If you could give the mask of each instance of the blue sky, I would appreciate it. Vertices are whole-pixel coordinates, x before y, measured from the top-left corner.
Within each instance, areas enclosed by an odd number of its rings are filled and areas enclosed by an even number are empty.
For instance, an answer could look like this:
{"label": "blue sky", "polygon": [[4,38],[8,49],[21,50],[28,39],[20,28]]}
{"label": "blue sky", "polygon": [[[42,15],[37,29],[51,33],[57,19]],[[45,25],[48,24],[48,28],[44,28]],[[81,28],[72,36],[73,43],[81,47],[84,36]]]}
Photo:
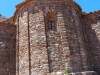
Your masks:
{"label": "blue sky", "polygon": [[0,0],[0,14],[1,14],[6,17],[9,17],[13,15],[15,11],[15,5],[16,5],[24,0]]}
{"label": "blue sky", "polygon": [[73,0],[80,5],[83,11],[88,12],[93,12],[99,10],[100,10],[100,0]]}
{"label": "blue sky", "polygon": [[[16,5],[21,2],[25,0],[0,0],[0,14],[4,15],[5,17],[9,17],[13,15],[16,9],[15,10],[15,5]],[[87,12],[91,12],[95,11],[100,10],[100,0],[73,0],[80,5],[83,10],[83,11]]]}

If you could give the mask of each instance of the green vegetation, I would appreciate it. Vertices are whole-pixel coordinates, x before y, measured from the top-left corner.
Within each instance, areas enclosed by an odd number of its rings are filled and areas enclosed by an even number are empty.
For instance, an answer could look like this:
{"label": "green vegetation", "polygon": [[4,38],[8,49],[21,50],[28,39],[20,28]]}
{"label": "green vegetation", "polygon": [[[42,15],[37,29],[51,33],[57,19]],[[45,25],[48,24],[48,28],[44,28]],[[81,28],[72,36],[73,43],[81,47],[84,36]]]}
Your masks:
{"label": "green vegetation", "polygon": [[65,67],[63,71],[65,75],[66,74],[68,73],[68,69],[66,68]]}

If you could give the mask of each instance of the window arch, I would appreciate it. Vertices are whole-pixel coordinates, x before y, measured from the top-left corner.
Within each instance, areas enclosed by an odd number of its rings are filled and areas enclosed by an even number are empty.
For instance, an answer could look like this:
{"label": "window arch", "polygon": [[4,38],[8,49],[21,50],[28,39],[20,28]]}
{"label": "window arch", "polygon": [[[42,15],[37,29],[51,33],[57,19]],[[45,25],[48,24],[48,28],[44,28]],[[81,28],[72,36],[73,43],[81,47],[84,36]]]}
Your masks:
{"label": "window arch", "polygon": [[47,17],[47,29],[50,30],[56,30],[56,18],[55,20],[56,16],[56,13],[54,12],[48,12]]}

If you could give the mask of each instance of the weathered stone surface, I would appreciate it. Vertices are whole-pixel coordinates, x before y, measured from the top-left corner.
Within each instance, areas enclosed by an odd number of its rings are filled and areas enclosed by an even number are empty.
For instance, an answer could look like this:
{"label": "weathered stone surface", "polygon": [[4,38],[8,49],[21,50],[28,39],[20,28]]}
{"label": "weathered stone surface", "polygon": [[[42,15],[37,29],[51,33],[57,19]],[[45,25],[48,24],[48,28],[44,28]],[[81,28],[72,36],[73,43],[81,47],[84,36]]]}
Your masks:
{"label": "weathered stone surface", "polygon": [[[100,23],[100,16],[99,18],[100,11],[98,12],[87,14],[82,12],[80,7],[74,2],[71,0],[26,0],[20,4],[16,6],[17,9],[13,17],[7,19],[2,22],[0,26],[0,50],[1,48],[0,55],[0,75],[97,75],[97,73],[100,74]],[[9,25],[14,23],[16,26],[16,28],[11,25]],[[7,23],[4,26],[3,23]]]}
{"label": "weathered stone surface", "polygon": [[16,63],[15,65],[16,61],[16,49],[15,51],[16,47],[16,41],[15,36],[16,36],[15,34],[16,26],[14,25],[7,24],[9,25],[2,23],[0,23],[0,75],[9,75],[10,74],[15,75],[16,73],[15,69],[16,71]]}
{"label": "weathered stone surface", "polygon": [[100,57],[100,40],[99,42],[100,38],[100,29],[99,31],[100,25],[100,20],[98,14],[99,16],[100,12],[95,12],[94,14],[92,13],[88,14],[83,16],[82,21],[82,25],[84,25],[83,30],[84,32],[85,40],[87,48],[87,52],[90,52],[88,53],[89,61],[89,65],[88,63],[89,69],[94,70],[98,72],[100,75],[100,59],[99,61]]}
{"label": "weathered stone surface", "polygon": [[85,72],[80,72],[68,73],[66,74],[62,72],[54,72],[50,74],[46,74],[49,75],[99,75],[94,71],[83,71]]}
{"label": "weathered stone surface", "polygon": [[[78,6],[71,1],[55,1],[57,0],[51,1],[30,1],[28,0],[22,3],[22,4],[26,3],[27,4],[26,6],[22,5],[23,6],[19,5],[18,4],[17,9],[21,6],[20,10],[16,11],[15,16],[16,19],[19,19],[19,21],[15,21],[17,25],[17,27],[23,27],[23,29],[19,28],[18,32],[20,33],[16,35],[18,35],[20,40],[19,43],[23,47],[19,47],[21,48],[25,47],[23,45],[25,45],[26,48],[23,49],[27,49],[27,53],[29,53],[29,57],[28,55],[26,60],[26,57],[22,56],[22,54],[21,52],[21,56],[24,58],[19,58],[18,63],[21,59],[22,60],[28,63],[30,65],[25,65],[23,66],[27,66],[27,71],[23,72],[24,75],[27,72],[29,74],[35,75],[33,74],[48,74],[50,71],[52,75],[56,75],[55,74],[56,71],[57,73],[64,70],[64,68],[68,69],[68,72],[77,72],[90,70],[89,69],[88,53],[86,45],[84,38],[83,29],[81,22],[81,9],[76,7]],[[49,22],[54,22],[54,26],[55,25],[53,30],[51,29],[50,31],[48,24],[49,26]],[[23,40],[25,42],[25,39],[27,43],[25,43],[23,44]],[[25,23],[28,26],[24,26]],[[21,64],[19,63],[19,65],[23,65],[23,63]],[[20,73],[23,71],[19,70]],[[19,36],[20,34],[21,33],[22,33],[21,36]],[[28,17],[25,17],[26,15]],[[24,16],[25,18],[23,19]],[[81,73],[77,74],[78,75]],[[22,49],[18,49],[20,50]],[[67,10],[64,10],[65,9]],[[26,13],[28,14],[25,14]],[[17,16],[19,17],[16,17]]]}

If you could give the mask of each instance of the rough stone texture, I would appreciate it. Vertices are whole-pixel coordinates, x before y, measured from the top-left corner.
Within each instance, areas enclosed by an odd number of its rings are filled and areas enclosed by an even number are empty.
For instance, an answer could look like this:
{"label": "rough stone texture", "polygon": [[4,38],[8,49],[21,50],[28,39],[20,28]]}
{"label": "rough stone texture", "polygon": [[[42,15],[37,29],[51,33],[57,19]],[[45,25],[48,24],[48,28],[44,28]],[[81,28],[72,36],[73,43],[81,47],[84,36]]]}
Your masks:
{"label": "rough stone texture", "polygon": [[61,72],[54,72],[50,74],[46,74],[49,75],[98,75],[96,72],[92,71],[85,71],[83,72],[77,72],[65,74]]}
{"label": "rough stone texture", "polygon": [[8,24],[10,25],[3,24],[5,23],[0,23],[0,75],[15,75],[16,73],[15,69],[16,71],[16,63],[15,65],[16,61],[15,58],[16,60],[16,49],[15,51],[16,47],[16,42],[15,38],[16,34],[15,36],[15,30],[16,26],[12,25]]}
{"label": "rough stone texture", "polygon": [[[57,73],[61,71],[63,73],[64,68],[68,69],[69,73],[72,72],[77,72],[88,71],[89,69],[88,63],[89,65],[86,46],[84,39],[83,30],[81,23],[81,9],[75,4],[71,1],[56,1],[58,0],[51,1],[47,1],[45,0],[44,2],[42,1],[26,1],[22,3],[23,4],[27,5],[25,6],[17,5],[17,9],[20,7],[20,10],[18,10],[15,13],[15,19],[14,17],[15,22],[17,25],[17,42],[19,46],[18,51],[17,70],[19,75],[25,75],[23,74],[32,75],[44,75],[49,73],[53,74],[57,72]],[[55,29],[54,30],[50,30],[48,27],[49,21],[53,21],[55,25]],[[27,63],[22,63],[21,61],[25,62]],[[24,54],[25,52],[26,54],[26,55]]]}
{"label": "rough stone texture", "polygon": [[28,22],[27,17],[27,13],[24,13],[22,17],[19,17],[19,61],[20,65],[19,63],[19,68],[20,72],[19,70],[19,75],[26,75],[24,74],[29,75],[29,50],[28,43],[29,45],[28,40],[28,27],[27,20]]}
{"label": "rough stone texture", "polygon": [[14,24],[13,21],[13,15],[12,17],[4,19],[2,22],[8,24]]}
{"label": "rough stone texture", "polygon": [[98,72],[100,75],[100,59],[99,61],[100,57],[100,40],[99,42],[100,38],[100,28],[99,30],[100,26],[100,17],[98,16],[100,13],[100,12],[94,12],[96,13],[92,13],[85,15],[83,15],[82,20],[82,25],[84,25],[83,29],[84,31],[85,40],[87,47],[87,51],[89,52],[88,57],[89,62],[88,67],[89,65],[90,70],[94,70]]}
{"label": "rough stone texture", "polygon": [[[1,40],[0,45],[0,49],[6,53],[6,55],[2,52],[0,52],[0,60],[6,64],[3,67],[3,63],[0,63],[0,71],[2,71],[0,75],[9,75],[7,74],[14,75],[97,75],[97,73],[100,74],[100,42],[99,44],[100,36],[100,11],[98,12],[87,14],[81,11],[81,8],[76,3],[71,0],[25,0],[25,1],[21,3],[16,6],[17,9],[13,17],[7,19],[2,23],[6,23],[6,27],[5,25],[0,27],[0,34],[2,34],[0,40]],[[12,27],[11,23],[16,25],[16,29]],[[5,46],[6,44],[9,48],[3,48],[2,50],[2,46],[6,47]],[[68,74],[64,74],[64,73],[68,71]],[[5,55],[5,57],[3,56],[1,55]],[[15,40],[16,37],[16,42]],[[4,73],[6,74],[1,74]]]}
{"label": "rough stone texture", "polygon": [[29,13],[29,35],[30,39],[29,37],[30,47],[30,53],[31,51],[30,56],[30,62],[31,60],[30,64],[31,62],[30,68],[31,66],[31,74],[40,74],[44,73],[42,74],[49,72],[48,69],[49,71],[48,60],[47,52],[46,43],[45,28],[44,20],[43,13],[42,11],[37,12],[39,13],[33,14]]}

